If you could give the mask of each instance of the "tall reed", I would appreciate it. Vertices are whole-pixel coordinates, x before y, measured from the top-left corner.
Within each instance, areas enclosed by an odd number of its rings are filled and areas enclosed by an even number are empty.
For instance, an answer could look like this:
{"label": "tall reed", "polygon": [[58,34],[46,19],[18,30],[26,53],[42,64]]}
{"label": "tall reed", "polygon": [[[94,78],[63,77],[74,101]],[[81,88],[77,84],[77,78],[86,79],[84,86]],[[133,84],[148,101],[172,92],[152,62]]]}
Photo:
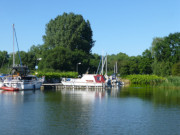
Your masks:
{"label": "tall reed", "polygon": [[129,75],[125,77],[130,80],[131,84],[151,84],[155,85],[161,83],[165,81],[165,78],[156,76],[157,75]]}

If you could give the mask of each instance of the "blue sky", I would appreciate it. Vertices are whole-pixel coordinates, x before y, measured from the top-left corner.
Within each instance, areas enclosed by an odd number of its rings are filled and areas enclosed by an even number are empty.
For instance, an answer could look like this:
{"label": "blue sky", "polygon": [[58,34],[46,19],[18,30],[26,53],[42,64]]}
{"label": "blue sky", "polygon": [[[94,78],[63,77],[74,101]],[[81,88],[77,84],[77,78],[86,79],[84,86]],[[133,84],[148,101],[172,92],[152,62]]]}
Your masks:
{"label": "blue sky", "polygon": [[152,41],[154,37],[162,37],[167,36],[171,33],[180,32],[180,0],[148,0],[150,1],[142,0],[74,0],[32,0],[28,1],[24,0],[1,0],[0,5],[0,51],[5,50],[9,52],[13,51],[12,25],[14,22],[15,26],[20,50],[28,51],[32,45],[44,44],[43,43],[42,37],[45,33],[45,27],[48,22],[53,19],[59,15],[61,15],[65,12],[72,12],[76,14],[81,14],[85,19],[90,21],[93,34],[93,38],[96,42],[94,47],[92,49],[92,53],[105,54],[116,54],[120,52],[125,53],[130,56],[134,56],[141,55],[144,50],[150,48]]}

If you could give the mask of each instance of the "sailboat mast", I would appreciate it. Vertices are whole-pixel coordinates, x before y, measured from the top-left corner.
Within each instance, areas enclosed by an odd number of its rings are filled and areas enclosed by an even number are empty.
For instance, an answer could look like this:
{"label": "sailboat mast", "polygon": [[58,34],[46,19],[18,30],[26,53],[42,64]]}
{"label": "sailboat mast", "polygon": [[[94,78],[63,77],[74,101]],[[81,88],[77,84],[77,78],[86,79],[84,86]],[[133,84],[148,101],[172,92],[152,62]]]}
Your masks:
{"label": "sailboat mast", "polygon": [[107,53],[106,55],[106,76],[107,74]]}
{"label": "sailboat mast", "polygon": [[117,60],[116,62],[116,75],[117,73]]}
{"label": "sailboat mast", "polygon": [[14,23],[13,25],[13,68],[15,65],[15,53],[14,40]]}
{"label": "sailboat mast", "polygon": [[104,58],[102,54],[102,71],[101,72],[103,76],[103,68]]}

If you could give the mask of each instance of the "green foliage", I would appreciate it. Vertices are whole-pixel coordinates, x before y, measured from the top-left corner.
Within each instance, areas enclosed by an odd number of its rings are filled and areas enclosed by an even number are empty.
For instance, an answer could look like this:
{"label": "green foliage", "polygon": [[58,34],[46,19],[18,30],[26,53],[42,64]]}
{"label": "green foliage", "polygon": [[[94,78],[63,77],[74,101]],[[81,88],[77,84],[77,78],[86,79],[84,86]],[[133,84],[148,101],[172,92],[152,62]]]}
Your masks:
{"label": "green foliage", "polygon": [[132,56],[131,58],[130,56],[130,63],[129,61],[130,66],[129,64],[130,69],[129,67],[130,74],[139,74],[140,73],[139,68],[139,66],[138,68],[141,58],[140,56],[134,57],[136,56]]}
{"label": "green foliage", "polygon": [[52,49],[48,50],[44,52],[42,56],[42,60],[39,63],[39,69],[41,70],[46,69],[50,69],[56,71],[76,71],[77,65],[77,63],[81,62],[82,64],[78,66],[78,70],[80,74],[85,72],[89,64],[89,55],[83,51],[81,50],[76,50],[72,51],[69,49],[59,46]]}
{"label": "green foliage", "polygon": [[143,56],[133,56],[129,57],[129,56],[123,53],[120,53],[116,55],[109,55],[108,58],[108,69],[110,69],[109,73],[110,72],[113,72],[114,68],[114,65],[117,60],[118,64],[118,72],[121,76],[133,74],[152,74],[152,67],[151,67],[153,59],[151,55],[151,51],[149,50],[145,50],[142,55]]}
{"label": "green foliage", "polygon": [[46,79],[57,79],[65,77],[66,78],[77,78],[78,74],[77,72],[38,72],[38,74],[35,74],[39,77],[45,76]]}
{"label": "green foliage", "polygon": [[180,62],[177,63],[172,66],[172,75],[176,76],[180,76]]}
{"label": "green foliage", "polygon": [[[89,73],[96,73],[100,60],[101,55],[95,54],[91,54],[91,50],[94,45],[94,42],[92,38],[92,32],[90,22],[85,20],[82,15],[77,15],[73,13],[65,13],[58,16],[54,19],[50,20],[46,27],[45,35],[43,37],[44,41],[43,45],[32,46],[28,52],[21,51],[20,53],[23,65],[27,65],[31,70],[35,70],[35,66],[38,65],[39,66],[39,70],[47,72],[68,71],[77,71],[77,66],[78,66],[78,73],[83,75],[89,68]],[[122,76],[133,74],[142,74],[140,75],[149,74],[154,74],[160,76],[170,76],[168,75],[180,76],[180,63],[179,65],[180,57],[180,33],[174,33],[162,38],[154,38],[152,44],[151,48],[144,51],[141,56],[131,56],[131,57],[124,53],[119,53],[116,55],[108,55],[108,76],[114,72],[114,66],[117,61],[118,64],[118,73]],[[12,65],[12,54],[7,54],[7,51],[0,52],[0,63],[1,72],[7,72],[6,69]],[[20,64],[19,59],[18,53],[16,53],[16,64]],[[42,57],[42,60],[37,60]],[[80,62],[81,62],[81,65],[77,65]]]}
{"label": "green foliage", "polygon": [[175,85],[180,86],[180,77],[176,76],[171,76],[167,77],[167,82],[177,84]]}
{"label": "green foliage", "polygon": [[4,65],[8,63],[8,60],[9,56],[7,52],[8,51],[0,51],[0,68],[4,66]]}
{"label": "green foliage", "polygon": [[140,74],[152,74],[152,64],[153,60],[152,55],[150,50],[146,49],[142,54],[141,61],[140,59],[139,66]]}
{"label": "green foliage", "polygon": [[153,73],[159,76],[167,76],[171,75],[171,71],[172,63],[171,62],[167,62],[161,61],[163,62],[158,62],[155,60],[152,65],[153,69]]}
{"label": "green foliage", "polygon": [[85,21],[81,15],[75,15],[74,13],[70,13],[70,14],[65,13],[61,16],[57,16],[54,20],[52,19],[46,26],[46,34],[43,38],[47,49],[52,49],[58,46],[60,46],[66,48],[67,48],[73,51],[77,49],[80,50],[82,50],[87,53],[90,53],[92,48],[94,44],[94,42],[92,39],[92,32],[89,21]]}
{"label": "green foliage", "polygon": [[178,76],[170,76],[166,78],[166,79],[160,86],[173,88],[176,89],[180,89],[180,77]]}
{"label": "green foliage", "polygon": [[0,73],[8,73],[9,70],[8,69],[9,56],[7,52],[8,51],[0,51]]}
{"label": "green foliage", "polygon": [[[36,56],[31,52],[20,51],[20,55],[23,66],[24,65],[29,66],[27,67],[31,70],[34,70],[35,68],[35,67],[37,60]],[[16,51],[15,58],[15,64],[18,65],[20,64],[20,60],[19,55]],[[12,54],[11,53],[9,60],[9,65],[12,66],[13,58]]]}
{"label": "green foliage", "polygon": [[94,54],[90,56],[90,60],[89,65],[90,68],[89,73],[96,73],[97,71],[100,60],[100,56],[98,54]]}
{"label": "green foliage", "polygon": [[42,61],[39,62],[39,69],[43,70],[44,69],[50,69],[56,71],[76,71],[77,69],[77,63],[81,62],[82,64],[78,66],[78,71],[80,74],[84,73],[88,69],[91,56],[91,48],[93,47],[94,43],[92,39],[92,32],[89,21],[85,21],[81,15],[76,15],[72,13],[69,14],[65,13],[61,16],[58,16],[54,19],[50,20],[50,21],[46,26],[46,34],[47,35],[43,36],[44,41],[44,45],[36,47],[32,47],[31,50],[35,50],[38,54],[39,53],[42,58]]}
{"label": "green foliage", "polygon": [[41,70],[44,69],[52,69],[57,70],[68,71],[69,69],[69,71],[73,70],[71,69],[72,65],[71,67],[71,61],[72,55],[70,50],[68,49],[66,49],[62,47],[56,47],[56,48],[45,51],[42,56],[42,61],[40,61],[39,66],[39,67]]}
{"label": "green foliage", "polygon": [[157,84],[158,84],[166,80],[164,79],[166,78],[155,76],[157,75],[129,75],[124,78],[129,79],[132,84],[154,84],[152,85]]}
{"label": "green foliage", "polygon": [[152,65],[153,71],[153,73],[157,75],[166,76],[171,75],[172,71],[172,65],[179,62],[180,60],[180,33],[173,33],[175,34],[170,34],[169,36],[162,38],[156,38],[153,40],[152,47],[152,54],[154,58],[154,61]]}

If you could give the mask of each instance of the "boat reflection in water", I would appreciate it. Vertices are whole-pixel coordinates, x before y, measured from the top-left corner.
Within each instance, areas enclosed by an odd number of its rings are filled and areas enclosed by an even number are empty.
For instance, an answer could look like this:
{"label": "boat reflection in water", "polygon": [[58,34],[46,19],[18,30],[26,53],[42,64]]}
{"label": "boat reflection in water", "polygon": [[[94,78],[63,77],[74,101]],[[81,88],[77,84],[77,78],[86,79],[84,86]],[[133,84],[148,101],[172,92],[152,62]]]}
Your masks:
{"label": "boat reflection in water", "polygon": [[117,97],[120,91],[121,87],[116,88],[106,89],[94,90],[90,89],[92,90],[85,89],[87,90],[81,90],[75,89],[77,90],[71,89],[73,90],[64,89],[60,90],[63,95],[71,95],[72,97],[73,98],[74,98],[73,94],[74,95],[81,97],[80,99],[84,101],[86,100],[87,102],[92,101],[92,102],[97,99],[101,99],[111,97]]}
{"label": "boat reflection in water", "polygon": [[[36,92],[37,91],[38,94],[40,91],[41,90],[36,90],[36,91],[35,90],[23,91],[5,91],[0,89],[0,105],[3,104],[18,104],[16,105],[20,104],[24,104],[24,103],[29,101],[32,96],[36,96],[35,92],[36,94]],[[34,100],[36,100],[35,98]]]}

